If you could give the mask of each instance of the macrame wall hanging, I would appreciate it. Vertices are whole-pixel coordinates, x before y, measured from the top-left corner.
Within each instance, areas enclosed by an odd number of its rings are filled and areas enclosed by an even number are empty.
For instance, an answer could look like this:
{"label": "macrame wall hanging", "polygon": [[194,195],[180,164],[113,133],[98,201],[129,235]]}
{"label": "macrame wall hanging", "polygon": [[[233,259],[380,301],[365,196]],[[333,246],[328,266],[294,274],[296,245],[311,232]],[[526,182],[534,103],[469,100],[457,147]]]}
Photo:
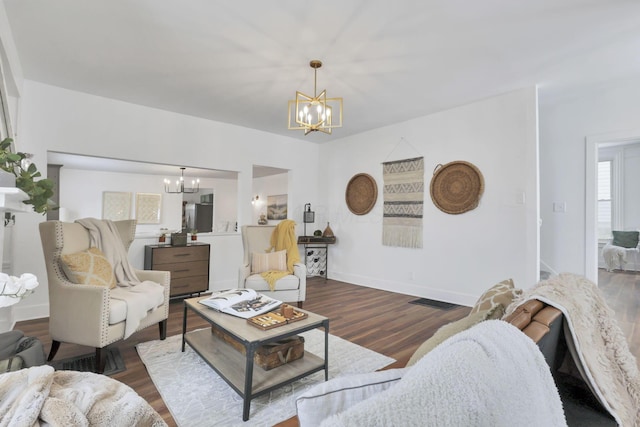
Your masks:
{"label": "macrame wall hanging", "polygon": [[383,162],[383,177],[384,185],[383,194],[384,200],[383,223],[383,246],[390,246],[412,248],[422,248],[423,243],[422,234],[424,191],[424,157],[418,157],[402,160]]}

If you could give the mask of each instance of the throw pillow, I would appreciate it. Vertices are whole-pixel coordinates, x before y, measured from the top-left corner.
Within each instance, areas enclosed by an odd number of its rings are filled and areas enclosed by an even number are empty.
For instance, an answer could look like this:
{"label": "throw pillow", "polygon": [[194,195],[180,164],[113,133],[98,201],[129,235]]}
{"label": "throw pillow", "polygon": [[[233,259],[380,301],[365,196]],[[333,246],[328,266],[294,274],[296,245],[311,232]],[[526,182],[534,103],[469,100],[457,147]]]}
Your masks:
{"label": "throw pillow", "polygon": [[475,304],[470,313],[473,314],[493,308],[496,304],[500,304],[502,307],[502,313],[496,312],[494,319],[499,318],[504,314],[504,309],[509,306],[513,299],[522,294],[522,290],[514,287],[513,279],[507,279],[495,285],[484,292]]}
{"label": "throw pillow", "polygon": [[477,324],[483,321],[494,318],[495,312],[504,310],[500,304],[496,304],[489,309],[470,314],[466,317],[450,323],[443,326],[430,338],[418,347],[407,363],[407,367],[411,366],[437,346],[453,335],[468,329]]}
{"label": "throw pillow", "polygon": [[266,271],[287,271],[286,250],[281,251],[265,253],[253,253],[252,256],[251,270],[253,274],[262,273]]}
{"label": "throw pillow", "polygon": [[301,426],[318,426],[325,418],[343,411],[362,401],[387,389],[398,382],[408,369],[402,368],[398,369],[390,369],[368,373],[339,376],[325,382],[320,383],[302,394],[296,399],[296,411]]}
{"label": "throw pillow", "polygon": [[112,265],[102,252],[97,247],[92,247],[87,250],[71,254],[61,255],[62,267],[63,270],[71,282],[79,284],[102,286],[112,289],[116,287],[116,281]]}
{"label": "throw pillow", "polygon": [[627,248],[633,248],[637,247],[639,242],[640,232],[636,231],[612,231],[613,237],[612,245]]}

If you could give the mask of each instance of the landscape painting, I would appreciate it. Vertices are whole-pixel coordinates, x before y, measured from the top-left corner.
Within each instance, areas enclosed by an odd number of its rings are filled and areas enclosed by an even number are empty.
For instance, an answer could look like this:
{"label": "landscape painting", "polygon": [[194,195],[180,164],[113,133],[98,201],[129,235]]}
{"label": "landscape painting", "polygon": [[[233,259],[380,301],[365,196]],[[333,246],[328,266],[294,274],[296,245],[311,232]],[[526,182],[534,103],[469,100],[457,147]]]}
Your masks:
{"label": "landscape painting", "polygon": [[287,193],[282,195],[268,196],[267,201],[267,220],[283,220],[287,218]]}

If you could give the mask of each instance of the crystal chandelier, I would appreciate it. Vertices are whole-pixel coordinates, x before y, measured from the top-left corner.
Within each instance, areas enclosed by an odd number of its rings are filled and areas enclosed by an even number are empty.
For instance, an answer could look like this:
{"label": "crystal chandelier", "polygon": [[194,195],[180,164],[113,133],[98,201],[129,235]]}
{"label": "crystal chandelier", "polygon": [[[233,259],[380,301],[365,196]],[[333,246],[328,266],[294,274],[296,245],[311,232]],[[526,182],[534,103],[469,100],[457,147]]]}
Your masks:
{"label": "crystal chandelier", "polygon": [[289,116],[289,124],[288,129],[293,130],[304,130],[306,135],[311,132],[320,131],[328,134],[332,134],[332,128],[342,127],[342,98],[328,98],[326,95],[326,89],[317,95],[317,69],[322,66],[321,60],[311,60],[310,67],[314,69],[314,97],[309,96],[299,91],[296,91],[296,100],[290,100],[288,104]]}
{"label": "crystal chandelier", "polygon": [[185,187],[184,180],[184,173],[185,167],[180,167],[181,171],[181,174],[180,178],[176,180],[175,185],[175,190],[171,190],[171,180],[164,178],[165,193],[197,193],[199,190],[199,186],[200,180],[198,179],[192,180],[191,184],[192,186],[191,188]]}

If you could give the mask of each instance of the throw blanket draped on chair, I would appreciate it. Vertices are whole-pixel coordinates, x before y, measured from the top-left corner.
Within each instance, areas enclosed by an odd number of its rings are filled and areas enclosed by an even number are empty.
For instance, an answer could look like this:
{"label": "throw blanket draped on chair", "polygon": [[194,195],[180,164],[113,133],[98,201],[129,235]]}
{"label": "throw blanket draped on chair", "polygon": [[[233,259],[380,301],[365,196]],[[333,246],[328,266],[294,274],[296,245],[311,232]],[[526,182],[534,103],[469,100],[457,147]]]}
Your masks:
{"label": "throw blanket draped on chair", "polygon": [[322,422],[321,427],[374,426],[517,426],[521,425],[554,427],[566,425],[561,401],[549,368],[536,344],[513,325],[499,320],[487,320],[448,339],[431,351],[405,372],[401,380],[383,392],[377,394]]}
{"label": "throw blanket draped on chair", "polygon": [[149,281],[140,281],[137,277],[133,268],[129,263],[127,253],[116,226],[109,220],[100,220],[93,218],[86,218],[75,221],[89,230],[91,245],[102,251],[113,267],[118,287],[110,291],[110,297],[121,300],[127,304],[127,313],[124,338],[131,336],[137,329],[142,319],[146,316],[148,311],[159,307],[164,301],[164,288],[160,284]]}
{"label": "throw blanket draped on chair", "polygon": [[640,374],[636,360],[630,351],[626,340],[615,319],[613,311],[609,308],[594,284],[582,276],[566,273],[541,282],[526,292],[509,306],[507,314],[529,299],[537,299],[555,307],[563,312],[565,320],[564,328],[568,346],[574,361],[584,380],[601,403],[615,419],[618,424],[624,426],[640,426]]}
{"label": "throw blanket draped on chair", "polygon": [[270,243],[271,245],[265,252],[286,250],[287,254],[287,267],[288,271],[280,271],[272,270],[261,273],[261,275],[268,283],[271,291],[275,291],[275,285],[278,280],[288,275],[293,274],[294,270],[294,264],[300,262],[300,256],[298,250],[295,232],[295,222],[292,220],[283,220],[277,225],[272,234]]}

